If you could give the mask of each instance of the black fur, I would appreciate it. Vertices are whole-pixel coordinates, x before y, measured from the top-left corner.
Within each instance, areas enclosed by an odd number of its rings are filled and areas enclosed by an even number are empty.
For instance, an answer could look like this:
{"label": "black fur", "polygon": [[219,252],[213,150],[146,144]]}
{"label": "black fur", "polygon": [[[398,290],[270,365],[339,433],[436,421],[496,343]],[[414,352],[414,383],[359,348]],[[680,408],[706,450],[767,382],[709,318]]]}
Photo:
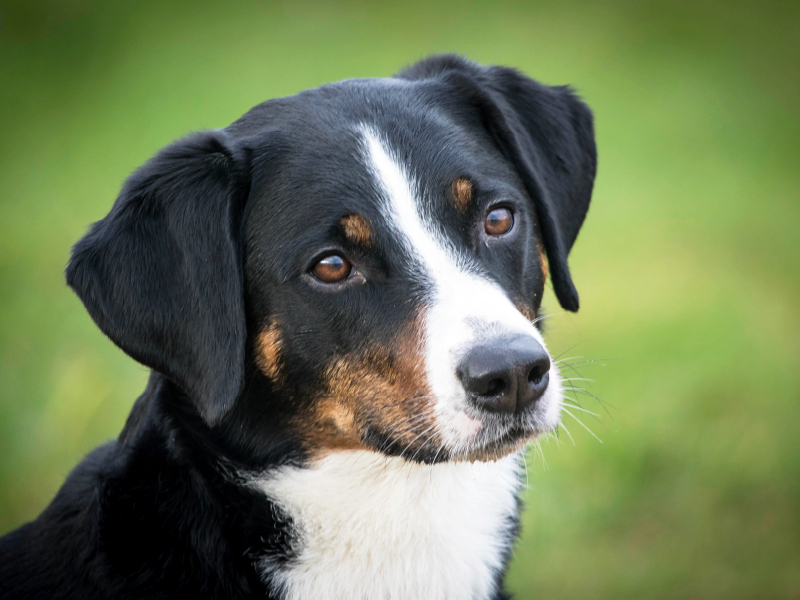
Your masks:
{"label": "black fur", "polygon": [[[153,369],[148,387],[135,404],[121,436],[89,454],[70,475],[49,507],[35,520],[0,539],[0,598],[270,598],[269,586],[260,577],[256,562],[267,555],[277,562],[294,560],[292,521],[263,495],[243,485],[239,473],[264,471],[284,464],[303,465],[307,454],[290,423],[309,408],[326,360],[387,339],[412,315],[415,286],[398,249],[388,245],[360,260],[378,288],[350,288],[335,297],[315,289],[304,278],[308,263],[320,247],[335,245],[358,255],[331,223],[347,212],[369,213],[375,186],[357,160],[351,125],[361,120],[379,123],[411,164],[425,166],[420,176],[431,189],[444,189],[454,177],[475,174],[477,205],[495,191],[481,184],[481,172],[503,182],[505,196],[519,202],[524,242],[480,258],[505,288],[538,310],[544,284],[535,241],[541,234],[558,299],[567,310],[578,310],[578,299],[566,261],[588,208],[596,162],[591,113],[568,88],[544,86],[511,69],[479,66],[454,56],[430,57],[400,73],[395,80],[350,80],[259,105],[225,130],[195,134],[170,145],[139,169],[126,183],[111,212],[75,245],[66,278],[100,329],[133,358]],[[286,385],[279,389],[253,365],[253,338],[275,314],[288,325],[283,343]],[[433,206],[455,243],[471,245],[469,219],[444,204]],[[365,444],[385,444],[388,433],[370,428]]]}
{"label": "black fur", "polygon": [[521,178],[530,197],[536,205],[556,296],[564,309],[576,312],[579,307],[578,295],[571,278],[566,258],[576,238],[589,207],[597,163],[592,113],[567,86],[553,87],[543,85],[510,68],[502,67],[482,67],[455,55],[435,56],[416,64],[400,73],[398,77],[415,80],[430,79],[444,82],[460,93],[455,108],[462,112],[467,106],[477,109],[481,123],[488,131]]}
{"label": "black fur", "polygon": [[166,147],[128,180],[111,212],[75,245],[66,275],[68,284],[76,291],[100,329],[132,357],[177,382],[190,396],[207,422],[213,426],[231,407],[243,387],[245,343],[245,323],[239,227],[248,189],[248,166],[244,151],[233,149],[222,132],[196,134]]}

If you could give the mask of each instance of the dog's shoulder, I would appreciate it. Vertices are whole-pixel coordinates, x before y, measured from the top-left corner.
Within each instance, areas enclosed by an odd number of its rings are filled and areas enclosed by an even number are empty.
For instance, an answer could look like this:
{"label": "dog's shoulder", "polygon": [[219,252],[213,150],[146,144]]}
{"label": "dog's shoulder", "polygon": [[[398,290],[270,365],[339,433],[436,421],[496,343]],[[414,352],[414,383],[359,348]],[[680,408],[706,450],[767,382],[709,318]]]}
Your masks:
{"label": "dog's shoulder", "polygon": [[203,453],[192,450],[165,425],[169,420],[160,409],[164,400],[145,397],[140,398],[120,438],[95,449],[72,471],[47,509],[35,520],[0,538],[0,598],[7,599],[45,599],[74,598],[123,600],[129,598],[270,598],[252,570],[242,566],[251,559],[235,549],[254,543],[242,530],[249,526],[262,533],[274,530],[274,514],[266,499],[230,483],[203,458]]}

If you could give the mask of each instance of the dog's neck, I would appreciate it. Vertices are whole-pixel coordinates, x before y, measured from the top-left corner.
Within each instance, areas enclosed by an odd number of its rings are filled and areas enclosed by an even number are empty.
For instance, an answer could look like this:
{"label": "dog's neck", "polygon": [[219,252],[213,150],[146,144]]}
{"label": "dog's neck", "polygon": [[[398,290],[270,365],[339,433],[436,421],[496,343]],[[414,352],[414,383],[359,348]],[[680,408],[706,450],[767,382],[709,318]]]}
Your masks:
{"label": "dog's neck", "polygon": [[291,517],[294,527],[292,538],[295,559],[278,564],[265,556],[260,564],[265,583],[276,592],[281,591],[289,598],[494,598],[516,533],[519,483],[519,456],[515,454],[495,462],[419,464],[367,451],[349,451],[330,454],[306,468],[283,467],[251,482]]}

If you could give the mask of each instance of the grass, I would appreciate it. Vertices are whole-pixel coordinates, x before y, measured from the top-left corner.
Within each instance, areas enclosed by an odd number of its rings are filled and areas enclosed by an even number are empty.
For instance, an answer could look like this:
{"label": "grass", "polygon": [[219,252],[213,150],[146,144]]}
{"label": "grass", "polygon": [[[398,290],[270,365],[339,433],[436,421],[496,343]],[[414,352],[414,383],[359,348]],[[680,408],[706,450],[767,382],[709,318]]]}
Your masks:
{"label": "grass", "polygon": [[[800,279],[800,51],[800,10],[791,3],[552,2],[328,3],[107,3],[75,0],[54,3],[5,1],[0,12],[0,323],[0,533],[39,514],[82,454],[118,433],[147,373],[102,336],[64,284],[62,272],[72,243],[109,208],[124,177],[161,146],[192,130],[225,126],[259,101],[345,77],[384,76],[431,52],[458,51],[480,62],[513,65],[546,83],[573,83],[595,111],[600,165],[592,209],[570,259],[582,306],[579,314],[557,314],[547,321],[550,349],[575,358],[581,386],[606,403],[607,413],[594,398],[578,393],[581,406],[602,416],[574,413],[602,439],[602,445],[567,415],[559,443],[544,443],[542,456],[530,454],[527,509],[508,583],[519,598],[800,598]],[[555,314],[559,309],[551,293],[545,303]]]}

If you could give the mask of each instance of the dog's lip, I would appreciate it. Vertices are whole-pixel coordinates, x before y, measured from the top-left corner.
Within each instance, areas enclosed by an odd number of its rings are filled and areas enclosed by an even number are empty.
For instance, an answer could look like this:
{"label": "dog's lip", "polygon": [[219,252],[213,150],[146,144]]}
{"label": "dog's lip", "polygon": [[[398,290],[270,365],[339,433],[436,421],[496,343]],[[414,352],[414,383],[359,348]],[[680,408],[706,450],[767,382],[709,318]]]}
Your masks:
{"label": "dog's lip", "polygon": [[455,460],[482,461],[491,461],[498,460],[521,450],[535,437],[536,433],[528,433],[520,435],[511,435],[507,432],[499,436],[465,452],[464,456]]}
{"label": "dog's lip", "polygon": [[480,423],[480,427],[475,431],[475,435],[479,435],[487,429],[491,428],[502,431],[499,438],[509,432],[526,432],[521,434],[533,436],[545,432],[536,424],[531,424],[530,420],[538,411],[541,415],[541,409],[538,402],[520,413],[508,414],[500,414],[481,412],[476,411],[468,407],[461,406],[456,409],[457,418],[467,419],[471,422]]}
{"label": "dog's lip", "polygon": [[487,445],[499,447],[522,442],[526,443],[541,432],[536,427],[527,427],[523,425],[516,425],[506,430],[492,440],[488,441]]}
{"label": "dog's lip", "polygon": [[[494,460],[513,453],[522,449],[529,443],[538,437],[551,432],[554,428],[530,418],[536,410],[535,408],[520,415],[484,415],[481,419],[482,427],[473,438],[474,446],[465,452],[468,460]],[[477,418],[474,414],[464,411],[471,418]]]}

